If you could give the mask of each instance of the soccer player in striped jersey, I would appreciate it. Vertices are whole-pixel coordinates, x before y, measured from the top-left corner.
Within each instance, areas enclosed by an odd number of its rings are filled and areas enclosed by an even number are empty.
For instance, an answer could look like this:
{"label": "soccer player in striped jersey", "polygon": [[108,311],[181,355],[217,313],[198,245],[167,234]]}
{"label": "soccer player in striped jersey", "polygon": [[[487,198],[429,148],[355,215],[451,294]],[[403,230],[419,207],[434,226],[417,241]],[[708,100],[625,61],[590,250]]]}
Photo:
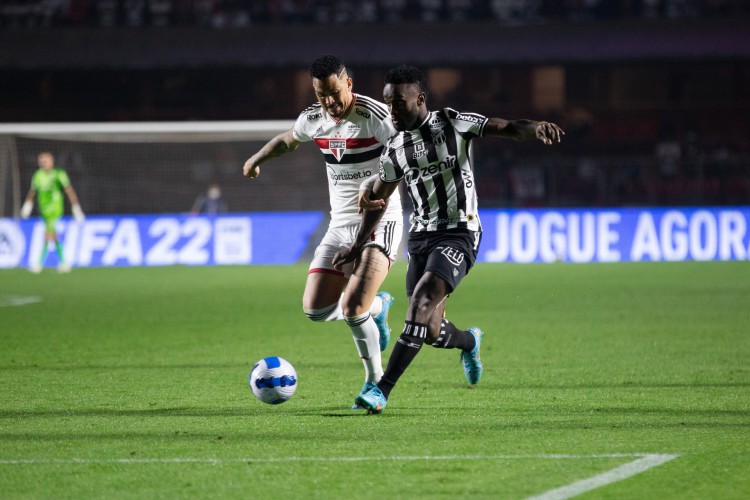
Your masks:
{"label": "soccer player in striped jersey", "polygon": [[483,333],[477,326],[462,330],[444,317],[444,301],[469,271],[476,259],[481,232],[472,162],[471,142],[475,137],[494,136],[518,140],[540,139],[544,144],[558,143],[564,133],[556,124],[541,121],[489,118],[480,114],[459,112],[451,108],[430,112],[426,106],[427,86],[422,71],[410,66],[399,66],[388,71],[385,79],[384,98],[399,133],[390,140],[380,159],[379,177],[370,188],[369,199],[363,197],[363,220],[355,243],[334,258],[334,265],[342,265],[357,257],[370,229],[376,225],[388,205],[387,201],[403,178],[414,207],[408,241],[409,261],[406,286],[409,303],[403,331],[393,349],[384,375],[375,387],[363,390],[354,401],[372,413],[381,413],[393,388],[425,342],[437,348],[460,349],[465,377],[472,386],[480,380],[483,368],[479,353]]}
{"label": "soccer player in striped jersey", "polygon": [[245,163],[243,172],[246,177],[255,178],[260,172],[260,165],[267,160],[293,151],[303,142],[314,141],[324,157],[329,190],[331,220],[327,231],[316,250],[309,270],[303,298],[303,309],[308,318],[314,321],[344,320],[351,329],[358,352],[365,369],[364,390],[374,386],[383,374],[381,353],[387,346],[390,336],[387,320],[393,297],[386,292],[378,292],[398,251],[403,231],[403,218],[400,200],[396,192],[380,223],[371,228],[359,259],[335,270],[332,260],[337,251],[352,245],[361,221],[358,204],[360,186],[365,178],[376,176],[380,154],[389,138],[396,133],[386,106],[380,102],[352,91],[352,81],[343,62],[337,56],[325,55],[315,60],[309,69],[317,101],[299,115],[292,129],[273,138]]}

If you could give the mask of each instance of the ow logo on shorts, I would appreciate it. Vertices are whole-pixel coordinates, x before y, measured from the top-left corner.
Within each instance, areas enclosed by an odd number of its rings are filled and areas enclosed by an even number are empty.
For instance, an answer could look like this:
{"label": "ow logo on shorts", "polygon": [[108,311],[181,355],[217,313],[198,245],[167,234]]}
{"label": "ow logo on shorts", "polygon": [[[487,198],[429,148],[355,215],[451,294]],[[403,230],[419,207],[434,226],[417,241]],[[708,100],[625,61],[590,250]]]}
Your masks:
{"label": "ow logo on shorts", "polygon": [[460,266],[463,262],[465,257],[464,253],[458,250],[451,247],[445,247],[441,252],[446,258],[449,262],[455,266]]}

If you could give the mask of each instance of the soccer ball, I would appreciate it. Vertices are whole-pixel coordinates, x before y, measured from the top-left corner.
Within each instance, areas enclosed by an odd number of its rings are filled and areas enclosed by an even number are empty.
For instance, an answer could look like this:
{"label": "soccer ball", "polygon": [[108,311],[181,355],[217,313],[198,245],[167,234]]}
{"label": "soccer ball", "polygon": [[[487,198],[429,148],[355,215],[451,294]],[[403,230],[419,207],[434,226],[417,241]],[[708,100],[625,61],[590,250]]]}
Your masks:
{"label": "soccer ball", "polygon": [[294,367],[286,360],[280,357],[272,356],[261,359],[253,366],[248,379],[249,384],[255,397],[264,403],[271,404],[279,404],[284,402],[291,398],[295,392],[297,387],[297,376]]}

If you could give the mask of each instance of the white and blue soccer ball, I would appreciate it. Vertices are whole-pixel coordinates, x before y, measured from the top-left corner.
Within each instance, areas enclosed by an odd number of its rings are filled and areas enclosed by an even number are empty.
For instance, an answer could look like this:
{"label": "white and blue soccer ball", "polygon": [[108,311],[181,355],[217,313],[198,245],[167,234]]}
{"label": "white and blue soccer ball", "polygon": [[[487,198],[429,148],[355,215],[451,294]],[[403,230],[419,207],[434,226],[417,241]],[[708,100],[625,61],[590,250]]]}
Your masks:
{"label": "white and blue soccer ball", "polygon": [[271,356],[262,359],[255,364],[250,373],[248,381],[254,395],[258,399],[264,403],[271,404],[279,404],[284,402],[291,398],[297,389],[297,376],[295,368],[286,360],[280,357],[275,356]]}

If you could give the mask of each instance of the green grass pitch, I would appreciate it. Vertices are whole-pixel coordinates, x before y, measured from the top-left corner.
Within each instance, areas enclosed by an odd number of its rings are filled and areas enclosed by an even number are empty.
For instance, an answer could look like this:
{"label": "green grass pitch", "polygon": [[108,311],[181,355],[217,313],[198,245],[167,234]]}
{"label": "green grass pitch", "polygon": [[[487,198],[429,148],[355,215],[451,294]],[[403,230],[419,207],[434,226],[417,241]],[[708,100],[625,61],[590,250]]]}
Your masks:
{"label": "green grass pitch", "polygon": [[[750,496],[750,264],[746,262],[569,265],[478,265],[448,301],[448,317],[460,327],[481,326],[487,335],[481,354],[486,369],[479,385],[468,388],[456,352],[425,347],[392,394],[384,414],[371,416],[349,410],[364,375],[350,334],[344,322],[320,324],[307,321],[300,308],[307,267],[130,268],[78,269],[66,276],[50,270],[35,276],[24,270],[0,270],[0,497],[7,499],[48,498],[494,498],[611,498],[738,499]],[[280,355],[295,364],[300,382],[295,396],[284,405],[266,406],[253,398],[246,379],[254,362],[267,355]],[[384,287],[396,297],[390,320],[396,340],[405,314],[404,263],[396,264]]]}

